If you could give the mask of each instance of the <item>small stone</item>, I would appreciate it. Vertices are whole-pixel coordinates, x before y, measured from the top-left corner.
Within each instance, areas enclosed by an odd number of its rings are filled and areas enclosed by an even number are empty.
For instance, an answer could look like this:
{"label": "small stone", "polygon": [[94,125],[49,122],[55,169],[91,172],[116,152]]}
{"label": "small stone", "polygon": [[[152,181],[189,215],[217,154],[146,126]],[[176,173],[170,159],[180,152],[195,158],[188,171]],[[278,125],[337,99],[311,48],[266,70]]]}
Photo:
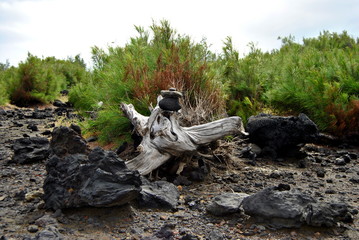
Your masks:
{"label": "small stone", "polygon": [[342,156],[342,160],[343,158],[346,163],[350,163],[351,162],[351,158],[349,154],[345,154],[347,155]]}
{"label": "small stone", "polygon": [[29,225],[27,229],[30,233],[34,233],[38,231],[39,229],[37,225]]}
{"label": "small stone", "polygon": [[175,225],[173,224],[165,224],[165,225],[161,227],[161,228],[155,235],[159,238],[163,238],[167,239],[173,236],[174,236],[174,234],[173,230],[175,227]]}
{"label": "small stone", "polygon": [[36,124],[31,123],[31,125],[30,123],[27,127],[27,129],[29,129],[33,131],[38,131],[38,128]]}
{"label": "small stone", "polygon": [[325,194],[334,194],[337,192],[335,190],[331,189],[327,189],[325,192]]}
{"label": "small stone", "polygon": [[29,202],[35,199],[42,197],[44,193],[42,190],[35,190],[37,191],[33,191],[25,194],[25,200]]}
{"label": "small stone", "polygon": [[176,89],[174,88],[172,88],[168,90],[162,90],[161,92],[161,96],[165,98],[168,97],[177,98],[181,98],[183,96],[181,92],[176,91]]}
{"label": "small stone", "polygon": [[351,159],[355,160],[358,159],[358,154],[354,153],[348,153],[348,155]]}
{"label": "small stone", "polygon": [[315,232],[317,233],[314,233],[315,238],[320,238],[321,234],[320,232]]}
{"label": "small stone", "polygon": [[64,239],[64,237],[55,226],[48,226],[46,229],[36,234],[36,235],[35,239],[38,240],[52,239],[56,239],[61,240],[59,239]]}
{"label": "small stone", "polygon": [[355,184],[359,184],[359,178],[353,178],[349,179],[349,181]]}
{"label": "small stone", "polygon": [[278,171],[273,171],[269,176],[269,178],[279,179],[282,175],[283,174]]}
{"label": "small stone", "polygon": [[291,189],[289,184],[285,184],[281,183],[273,189],[276,189],[274,190],[283,191],[289,191]]}
{"label": "small stone", "polygon": [[307,161],[304,159],[300,160],[298,162],[298,167],[301,168],[306,168],[307,166]]}
{"label": "small stone", "polygon": [[196,240],[201,239],[196,236],[191,234],[187,234],[181,238],[179,239],[182,240]]}
{"label": "small stone", "polygon": [[42,132],[42,135],[48,136],[49,134],[50,136],[52,132],[49,130],[44,130],[46,131]]}
{"label": "small stone", "polygon": [[342,166],[346,165],[346,161],[342,158],[337,158],[335,161],[335,165]]}
{"label": "small stone", "polygon": [[35,221],[35,224],[40,227],[44,227],[43,228],[50,225],[57,225],[58,223],[56,219],[48,215],[45,215]]}
{"label": "small stone", "polygon": [[224,235],[220,232],[216,230],[214,230],[210,232],[207,239],[210,240],[222,240],[224,239]]}
{"label": "small stone", "polygon": [[85,140],[88,142],[94,142],[98,140],[98,137],[94,136],[92,136],[88,138]]}
{"label": "small stone", "polygon": [[316,171],[317,177],[323,178],[324,176],[325,178],[325,170],[322,168],[318,168]]}

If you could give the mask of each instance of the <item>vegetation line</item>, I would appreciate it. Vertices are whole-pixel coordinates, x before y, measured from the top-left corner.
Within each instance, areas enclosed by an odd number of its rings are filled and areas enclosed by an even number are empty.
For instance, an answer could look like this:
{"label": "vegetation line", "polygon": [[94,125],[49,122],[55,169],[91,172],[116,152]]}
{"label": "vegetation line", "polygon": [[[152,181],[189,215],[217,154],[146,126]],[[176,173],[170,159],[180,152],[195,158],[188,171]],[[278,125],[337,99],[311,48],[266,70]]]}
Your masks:
{"label": "vegetation line", "polygon": [[[93,69],[88,70],[80,56],[61,61],[52,57],[41,59],[28,53],[28,58],[17,67],[10,67],[8,63],[0,63],[0,104],[12,103],[21,106],[51,102],[58,98],[60,90],[69,89],[69,100],[86,119],[82,124],[84,130],[99,136],[102,143],[130,141],[131,125],[121,112],[119,106],[121,102],[132,103],[141,114],[149,114],[148,107],[156,105],[156,99],[161,90],[175,87],[184,94],[182,124],[187,126],[207,122],[227,115],[238,115],[245,121],[251,116],[263,112],[267,112],[285,115],[305,113],[324,131],[340,136],[348,136],[359,133],[359,40],[352,37],[346,32],[339,33],[322,32],[317,38],[307,38],[298,44],[292,36],[281,38],[282,44],[280,49],[269,52],[263,52],[250,42],[250,53],[241,58],[233,45],[230,36],[224,42],[222,54],[212,54],[205,40],[196,43],[187,35],[178,34],[167,21],[162,21],[158,24],[154,23],[146,30],[141,27],[136,27],[137,33],[124,47],[92,48]],[[88,113],[96,113],[95,119]]]}

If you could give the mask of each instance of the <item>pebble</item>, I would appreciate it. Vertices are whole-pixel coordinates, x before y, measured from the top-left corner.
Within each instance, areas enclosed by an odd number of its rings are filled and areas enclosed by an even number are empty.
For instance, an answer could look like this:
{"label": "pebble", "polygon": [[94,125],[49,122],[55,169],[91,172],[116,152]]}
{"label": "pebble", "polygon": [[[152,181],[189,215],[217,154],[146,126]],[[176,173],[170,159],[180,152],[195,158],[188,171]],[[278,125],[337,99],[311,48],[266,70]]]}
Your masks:
{"label": "pebble", "polygon": [[338,157],[335,161],[335,165],[342,166],[346,165],[346,161],[341,157],[339,159]]}
{"label": "pebble", "polygon": [[29,225],[27,229],[30,233],[34,233],[38,231],[39,229],[37,225]]}
{"label": "pebble", "polygon": [[323,178],[324,176],[325,178],[325,170],[322,168],[318,168],[316,171],[317,177]]}
{"label": "pebble", "polygon": [[325,194],[334,194],[337,192],[333,189],[327,189],[325,192]]}
{"label": "pebble", "polygon": [[25,200],[29,202],[35,199],[40,198],[44,194],[43,190],[35,190],[37,191],[33,191],[25,194]]}

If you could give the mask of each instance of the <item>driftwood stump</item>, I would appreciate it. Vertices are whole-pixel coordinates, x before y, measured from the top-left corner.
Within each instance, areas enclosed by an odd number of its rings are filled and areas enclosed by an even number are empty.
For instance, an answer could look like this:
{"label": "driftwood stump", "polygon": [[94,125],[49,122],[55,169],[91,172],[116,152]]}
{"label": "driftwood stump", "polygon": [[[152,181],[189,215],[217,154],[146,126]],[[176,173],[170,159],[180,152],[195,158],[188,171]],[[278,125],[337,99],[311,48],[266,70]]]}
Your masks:
{"label": "driftwood stump", "polygon": [[[121,103],[121,109],[133,125],[136,132],[143,137],[142,141],[138,148],[140,154],[136,157],[126,162],[127,167],[132,170],[138,170],[141,175],[145,175],[151,172],[163,164],[173,156],[177,157],[184,156],[191,156],[195,154],[199,146],[208,144],[225,136],[240,133],[246,134],[244,130],[242,121],[240,117],[230,117],[207,123],[190,127],[181,127],[179,124],[179,113],[176,111],[170,111],[161,109],[158,103],[149,116],[144,116],[137,112],[132,104]],[[158,102],[163,98],[159,95]]]}

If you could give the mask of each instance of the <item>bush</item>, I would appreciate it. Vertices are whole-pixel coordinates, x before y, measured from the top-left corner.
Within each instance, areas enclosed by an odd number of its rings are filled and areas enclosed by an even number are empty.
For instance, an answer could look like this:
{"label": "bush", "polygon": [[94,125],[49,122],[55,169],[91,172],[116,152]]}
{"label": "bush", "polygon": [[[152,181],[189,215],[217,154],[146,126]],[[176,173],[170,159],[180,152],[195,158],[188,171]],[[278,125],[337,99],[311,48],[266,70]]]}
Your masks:
{"label": "bush", "polygon": [[249,117],[258,113],[263,110],[263,100],[264,88],[263,75],[264,73],[262,68],[266,60],[266,55],[256,48],[252,42],[250,45],[250,52],[245,58],[239,58],[239,54],[233,47],[231,38],[227,38],[221,59],[222,67],[222,74],[227,84],[228,99],[227,104],[228,113],[231,115],[236,115],[241,117],[245,123]]}
{"label": "bush", "polygon": [[10,93],[12,88],[14,88],[15,83],[12,82],[16,79],[16,71],[12,66],[11,68],[7,67],[5,68],[1,68],[0,71],[0,105],[5,105],[3,104],[9,103]]}
{"label": "bush", "polygon": [[89,74],[86,70],[86,67],[78,55],[75,59],[63,60],[58,60],[52,57],[41,59],[29,53],[25,62],[21,62],[18,67],[5,68],[3,63],[0,67],[2,69],[0,72],[0,84],[2,87],[0,98],[2,104],[9,102],[19,106],[29,106],[35,104],[49,103],[57,98],[61,90],[66,89],[71,86],[82,82],[89,78]]}
{"label": "bush", "polygon": [[233,48],[230,41],[225,44],[223,59],[224,75],[229,86],[228,91],[229,95],[228,108],[229,113],[241,116],[244,120],[250,116],[264,110],[274,111],[283,114],[291,114],[306,113],[318,126],[323,131],[327,131],[339,135],[344,135],[350,132],[357,131],[357,124],[355,124],[357,109],[357,101],[359,97],[359,41],[350,37],[345,31],[341,34],[324,32],[317,38],[303,39],[303,44],[295,43],[294,38],[290,36],[282,39],[282,47],[270,53],[263,53],[252,45],[250,53],[242,59],[238,59],[238,53]]}
{"label": "bush", "polygon": [[[132,103],[139,112],[146,115],[150,113],[148,107],[156,105],[157,97],[161,90],[175,87],[179,91],[184,92],[183,109],[187,118],[183,121],[191,124],[205,122],[225,112],[225,104],[222,86],[213,68],[212,62],[215,58],[214,54],[210,53],[205,42],[194,44],[188,36],[177,35],[167,21],[162,21],[160,25],[154,24],[150,27],[152,39],[149,32],[140,27],[136,27],[139,36],[130,39],[129,43],[124,47],[109,47],[106,51],[94,46],[92,50],[94,64],[93,79],[88,85],[76,85],[70,95],[70,100],[74,102],[75,106],[83,110],[91,110],[100,101],[105,103],[98,113],[98,118],[92,122],[89,130],[99,134],[101,139],[112,141],[112,137],[108,137],[108,133],[129,128],[128,120],[118,113],[120,102]],[[78,99],[84,100],[79,104]],[[122,128],[118,123],[124,124]],[[119,137],[111,134],[111,136]]]}

